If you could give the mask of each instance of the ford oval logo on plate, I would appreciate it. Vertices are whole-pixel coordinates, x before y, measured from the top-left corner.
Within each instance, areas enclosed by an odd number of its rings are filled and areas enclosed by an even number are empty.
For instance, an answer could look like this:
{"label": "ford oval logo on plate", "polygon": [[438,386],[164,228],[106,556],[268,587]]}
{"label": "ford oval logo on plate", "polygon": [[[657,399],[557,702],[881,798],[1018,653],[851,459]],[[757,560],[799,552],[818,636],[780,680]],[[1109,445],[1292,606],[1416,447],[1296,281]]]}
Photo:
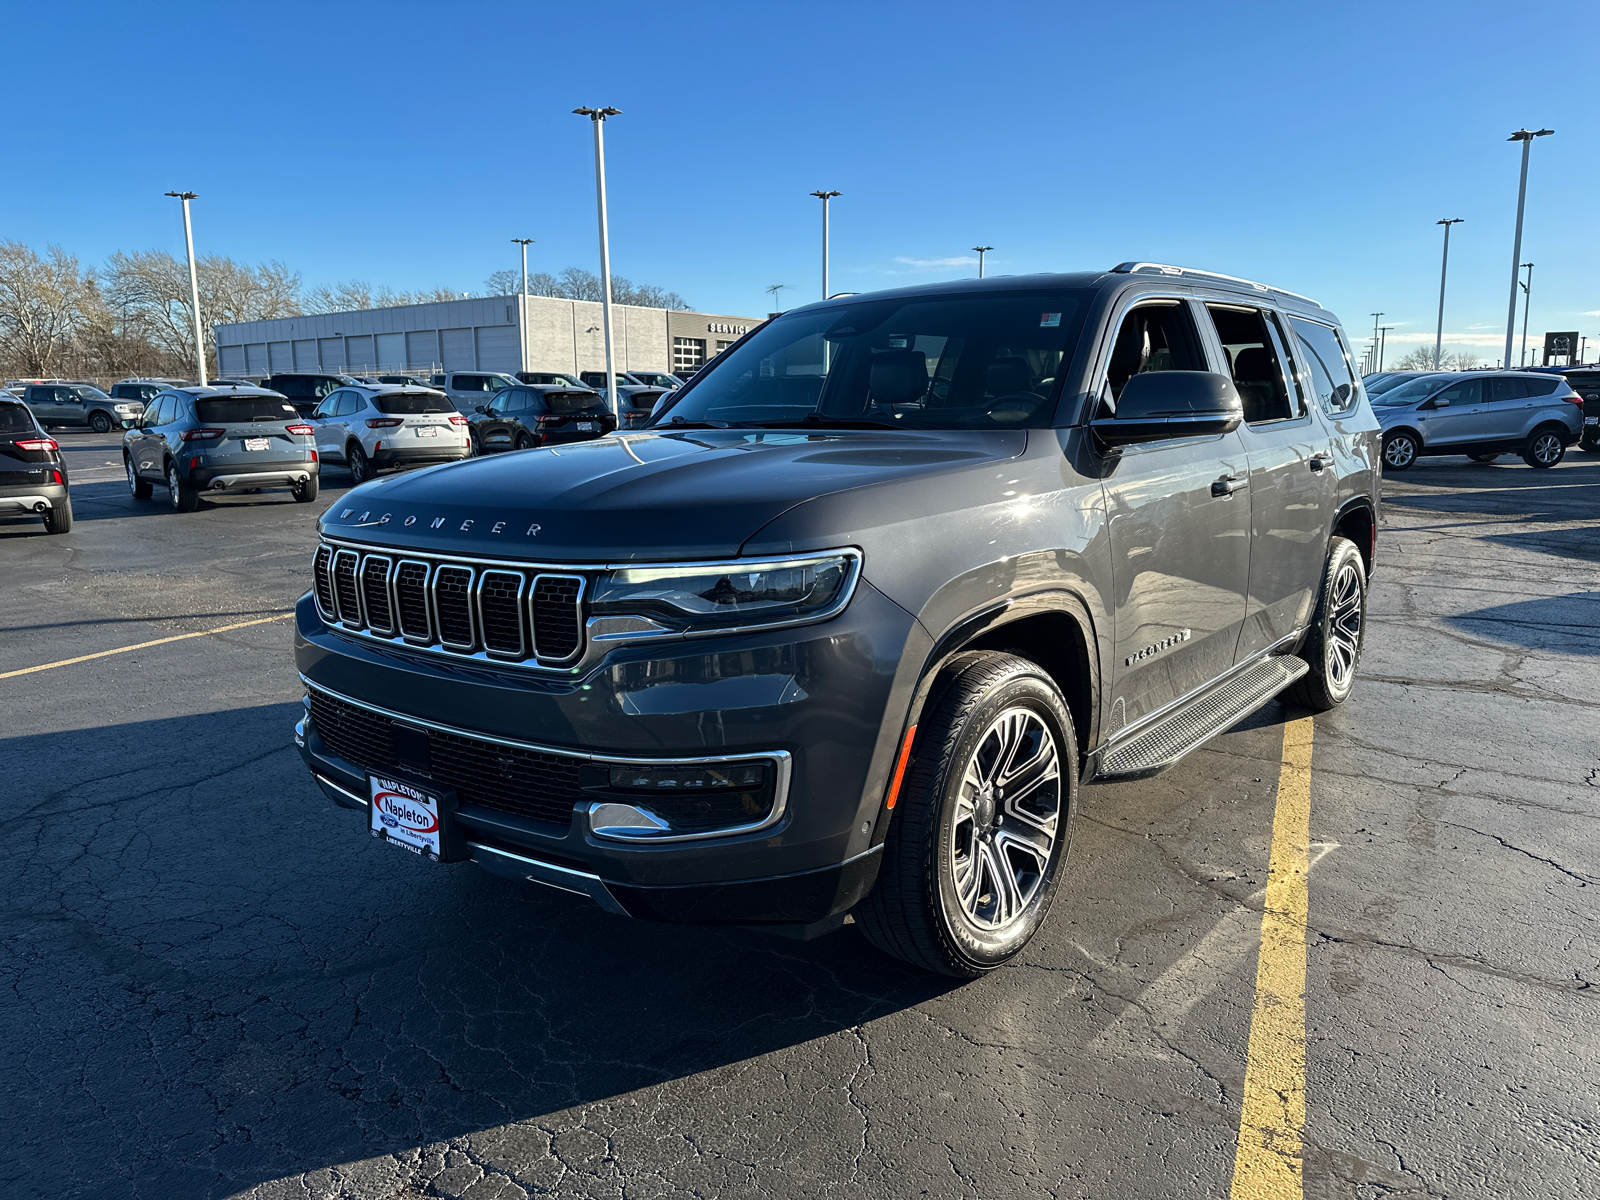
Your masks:
{"label": "ford oval logo on plate", "polygon": [[370,827],[375,832],[415,853],[427,852],[436,857],[440,851],[440,824],[438,799],[410,785],[397,780],[374,776],[369,778],[370,794]]}

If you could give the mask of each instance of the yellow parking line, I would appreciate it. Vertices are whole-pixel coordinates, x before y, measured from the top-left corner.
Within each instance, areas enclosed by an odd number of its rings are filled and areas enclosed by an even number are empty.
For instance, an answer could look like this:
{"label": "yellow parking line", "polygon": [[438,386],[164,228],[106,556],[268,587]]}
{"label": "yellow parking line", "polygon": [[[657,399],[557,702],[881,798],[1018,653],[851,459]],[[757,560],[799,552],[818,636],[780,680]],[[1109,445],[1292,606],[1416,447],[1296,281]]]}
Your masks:
{"label": "yellow parking line", "polygon": [[1310,774],[1313,734],[1312,718],[1306,717],[1286,723],[1276,804],[1241,1115],[1230,1200],[1299,1200],[1303,1195],[1303,1129],[1305,1117],[1305,1003]]}
{"label": "yellow parking line", "polygon": [[268,617],[230,624],[225,626],[152,640],[132,645],[21,669],[0,673],[0,680],[25,675],[170,643],[230,631],[280,620],[292,615],[292,611]]}

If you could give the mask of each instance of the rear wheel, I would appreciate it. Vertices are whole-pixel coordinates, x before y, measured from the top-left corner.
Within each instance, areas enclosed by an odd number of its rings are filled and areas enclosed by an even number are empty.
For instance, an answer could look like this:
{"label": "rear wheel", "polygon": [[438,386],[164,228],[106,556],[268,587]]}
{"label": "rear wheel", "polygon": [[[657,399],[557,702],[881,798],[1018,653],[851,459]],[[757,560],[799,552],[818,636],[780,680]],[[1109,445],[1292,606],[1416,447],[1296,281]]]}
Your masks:
{"label": "rear wheel", "polygon": [[295,502],[308,503],[313,501],[317,498],[319,490],[319,478],[311,475],[307,480],[294,486],[291,491]]}
{"label": "rear wheel", "polygon": [[90,417],[90,427],[96,434],[106,434],[112,429],[112,421],[108,414],[102,411],[94,411]]}
{"label": "rear wheel", "polygon": [[1316,712],[1327,711],[1343,703],[1351,692],[1364,643],[1366,586],[1365,565],[1355,543],[1337,536],[1331,542],[1310,630],[1299,654],[1310,666],[1310,671],[1287,690],[1287,698]]}
{"label": "rear wheel", "polygon": [[1420,451],[1420,444],[1415,435],[1405,431],[1399,431],[1389,435],[1384,441],[1382,453],[1384,468],[1390,470],[1405,470],[1413,465]]}
{"label": "rear wheel", "polygon": [[1600,438],[1590,436],[1584,439],[1580,444],[1580,449],[1585,453],[1593,455],[1600,455]]}
{"label": "rear wheel", "polygon": [[371,478],[373,473],[370,463],[361,446],[357,443],[351,443],[346,451],[346,463],[354,484],[358,485],[365,482]]}
{"label": "rear wheel", "polygon": [[1495,461],[1500,457],[1500,453],[1484,453],[1482,454],[1472,454],[1468,456],[1472,461],[1480,463],[1490,463]]}
{"label": "rear wheel", "polygon": [[73,514],[70,497],[66,497],[58,504],[43,513],[43,524],[48,534],[62,534],[71,530],[73,523]]}
{"label": "rear wheel", "polygon": [[141,479],[138,475],[131,457],[125,454],[125,467],[131,496],[136,499],[148,499],[152,493],[152,484],[148,481]]}
{"label": "rear wheel", "polygon": [[1561,426],[1546,425],[1535,429],[1529,436],[1522,451],[1522,458],[1531,468],[1548,469],[1560,463],[1564,457],[1566,432]]}
{"label": "rear wheel", "polygon": [[515,444],[516,450],[524,450],[534,448],[535,443],[531,435],[525,432],[518,434]]}
{"label": "rear wheel", "polygon": [[943,671],[921,719],[911,761],[894,809],[875,888],[854,912],[863,934],[881,950],[928,971],[971,979],[1003,964],[1021,952],[1046,918],[1066,849],[1078,778],[1077,744],[1070,714],[1055,682],[1036,664],[1006,653],[986,652],[963,656]]}
{"label": "rear wheel", "polygon": [[187,513],[195,511],[199,502],[198,490],[191,484],[180,477],[175,462],[169,462],[167,466],[167,480],[170,502],[174,510]]}

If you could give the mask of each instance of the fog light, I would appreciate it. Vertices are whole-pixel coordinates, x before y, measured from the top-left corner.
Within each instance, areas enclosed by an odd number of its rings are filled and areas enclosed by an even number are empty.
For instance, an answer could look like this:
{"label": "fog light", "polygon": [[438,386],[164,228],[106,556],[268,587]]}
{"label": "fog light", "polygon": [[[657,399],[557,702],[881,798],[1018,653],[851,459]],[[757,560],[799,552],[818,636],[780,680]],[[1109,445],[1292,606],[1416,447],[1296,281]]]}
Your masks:
{"label": "fog light", "polygon": [[759,764],[742,764],[734,766],[678,768],[637,767],[611,769],[609,773],[609,787],[630,790],[699,790],[761,787],[766,783],[766,768]]}

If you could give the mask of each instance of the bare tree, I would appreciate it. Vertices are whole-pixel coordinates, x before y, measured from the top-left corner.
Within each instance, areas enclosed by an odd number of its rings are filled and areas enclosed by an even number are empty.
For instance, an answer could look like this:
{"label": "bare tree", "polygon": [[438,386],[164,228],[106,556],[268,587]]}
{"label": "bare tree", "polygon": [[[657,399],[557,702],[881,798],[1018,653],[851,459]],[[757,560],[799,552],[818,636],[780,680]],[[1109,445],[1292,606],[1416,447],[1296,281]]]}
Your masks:
{"label": "bare tree", "polygon": [[312,313],[325,313],[355,311],[430,303],[460,299],[462,294],[443,286],[415,291],[396,291],[383,284],[375,288],[368,283],[358,280],[350,280],[331,285],[321,285],[307,292],[304,303],[305,311]]}
{"label": "bare tree", "polygon": [[76,257],[53,245],[43,257],[19,241],[0,243],[0,352],[11,364],[32,375],[52,375],[93,323],[105,315],[94,271],[81,269]]}
{"label": "bare tree", "polygon": [[515,295],[520,289],[520,271],[509,269],[494,271],[485,281],[485,294],[490,296],[509,295]]}
{"label": "bare tree", "polygon": [[[1419,347],[1397,361],[1390,370],[1406,370],[1429,371],[1436,370],[1432,348]],[[1482,360],[1476,356],[1465,352],[1453,353],[1447,351],[1442,353],[1437,368],[1441,371],[1464,371],[1474,369],[1480,365]]]}

